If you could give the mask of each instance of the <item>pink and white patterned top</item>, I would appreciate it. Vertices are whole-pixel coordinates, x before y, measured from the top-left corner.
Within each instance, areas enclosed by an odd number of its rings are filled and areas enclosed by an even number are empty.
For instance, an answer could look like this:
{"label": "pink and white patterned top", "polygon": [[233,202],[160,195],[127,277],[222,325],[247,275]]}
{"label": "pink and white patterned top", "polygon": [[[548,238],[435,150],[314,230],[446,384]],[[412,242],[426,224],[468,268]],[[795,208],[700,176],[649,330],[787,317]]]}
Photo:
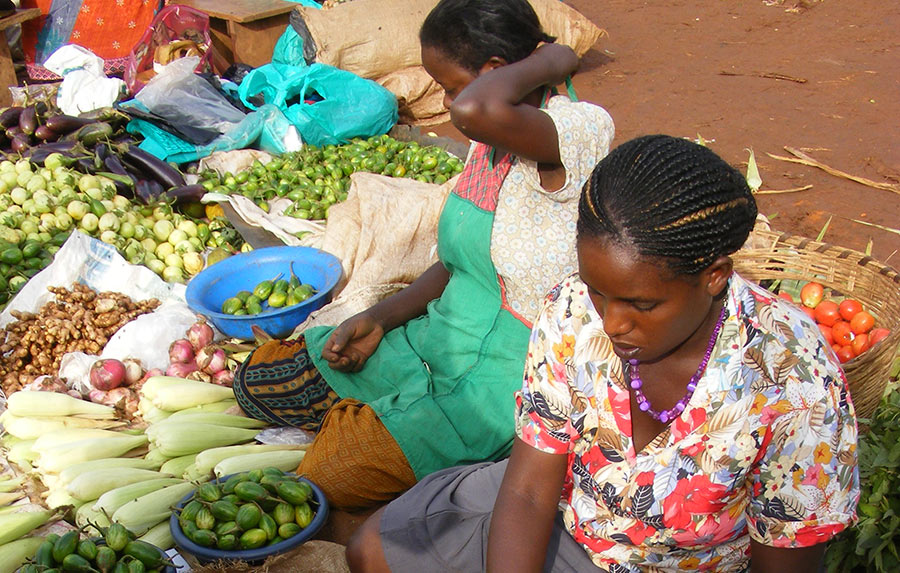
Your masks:
{"label": "pink and white patterned top", "polygon": [[491,240],[491,256],[504,288],[505,306],[529,326],[538,314],[544,296],[557,282],[577,269],[574,246],[578,201],[582,188],[599,160],[607,155],[614,135],[613,120],[606,110],[595,104],[571,101],[568,96],[560,95],[549,98],[546,108],[541,109],[553,119],[557,130],[560,156],[566,172],[566,180],[561,189],[551,192],[542,188],[536,162],[516,158],[507,173],[497,201]]}
{"label": "pink and white patterned top", "polygon": [[517,436],[542,451],[570,456],[561,507],[567,527],[599,567],[612,572],[708,570],[713,571],[744,571],[749,562],[749,540],[776,547],[806,547],[826,541],[855,521],[859,491],[856,421],[845,378],[835,355],[814,324],[798,308],[734,274],[729,283],[726,318],[707,367],[684,412],[641,452],[635,452],[631,432],[630,396],[623,377],[621,360],[615,355],[582,281],[574,274],[552,290],[532,331],[523,389],[517,396]]}

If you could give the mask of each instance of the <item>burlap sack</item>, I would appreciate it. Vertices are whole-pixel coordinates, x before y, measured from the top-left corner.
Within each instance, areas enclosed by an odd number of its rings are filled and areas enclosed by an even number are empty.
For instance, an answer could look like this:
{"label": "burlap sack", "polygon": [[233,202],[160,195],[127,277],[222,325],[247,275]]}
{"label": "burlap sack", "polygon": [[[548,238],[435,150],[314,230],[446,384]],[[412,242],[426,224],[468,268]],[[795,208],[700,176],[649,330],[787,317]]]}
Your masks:
{"label": "burlap sack", "polygon": [[[421,67],[418,32],[427,14],[437,4],[437,0],[352,0],[324,10],[300,6],[291,14],[291,25],[304,41],[304,58],[350,71],[363,77],[376,80],[397,96],[400,104],[400,122],[415,125],[433,125],[447,120],[442,101],[443,92]],[[592,47],[603,31],[574,9],[558,0],[529,0],[547,33],[557,38],[557,42],[570,46],[580,57]]]}
{"label": "burlap sack", "polygon": [[294,332],[293,337],[313,326],[338,324],[348,317],[369,307],[412,282],[438,260],[436,250],[438,221],[445,199],[455,184],[458,176],[441,185],[362,172],[353,173],[347,200],[331,207],[321,247],[342,260],[343,276],[335,291],[336,295],[331,303],[312,313]]}

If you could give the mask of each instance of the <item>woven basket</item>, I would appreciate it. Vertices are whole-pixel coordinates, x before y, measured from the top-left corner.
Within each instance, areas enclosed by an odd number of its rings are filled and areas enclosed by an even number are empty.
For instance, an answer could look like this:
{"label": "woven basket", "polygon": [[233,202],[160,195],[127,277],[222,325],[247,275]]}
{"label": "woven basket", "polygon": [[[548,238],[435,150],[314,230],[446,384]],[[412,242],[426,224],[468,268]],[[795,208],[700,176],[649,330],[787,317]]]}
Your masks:
{"label": "woven basket", "polygon": [[756,229],[752,234],[746,246],[733,255],[735,269],[741,276],[756,282],[779,279],[784,280],[815,281],[843,295],[857,299],[875,317],[876,325],[890,330],[889,336],[861,355],[843,364],[857,416],[861,418],[869,418],[879,404],[889,378],[890,369],[900,340],[900,274],[895,270],[860,252],[774,231]]}

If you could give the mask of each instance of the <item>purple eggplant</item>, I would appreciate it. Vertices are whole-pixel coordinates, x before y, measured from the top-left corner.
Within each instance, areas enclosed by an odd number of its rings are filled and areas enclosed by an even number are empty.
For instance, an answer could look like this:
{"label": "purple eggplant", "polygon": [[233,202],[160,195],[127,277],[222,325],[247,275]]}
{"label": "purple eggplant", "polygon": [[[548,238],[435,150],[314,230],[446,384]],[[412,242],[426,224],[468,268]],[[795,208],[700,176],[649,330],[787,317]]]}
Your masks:
{"label": "purple eggplant", "polygon": [[0,112],[0,127],[7,128],[18,126],[19,118],[24,108],[20,106],[11,106]]}
{"label": "purple eggplant", "polygon": [[74,168],[80,172],[87,174],[94,174],[97,170],[94,163],[93,159],[89,158],[79,158],[73,165]]}
{"label": "purple eggplant", "polygon": [[24,108],[19,117],[19,122],[18,124],[22,132],[28,135],[32,135],[38,127],[38,123],[36,107],[33,104]]}
{"label": "purple eggplant", "polygon": [[55,132],[51,129],[44,125],[40,125],[35,129],[34,134],[35,138],[41,141],[54,141],[59,138],[59,134]]}
{"label": "purple eggplant", "polygon": [[71,158],[75,158],[73,153],[76,142],[48,142],[30,148],[22,157],[30,159],[32,163],[42,164],[48,155],[52,153],[60,153]]}
{"label": "purple eggplant", "polygon": [[183,176],[178,170],[164,161],[134,145],[128,145],[122,156],[123,161],[146,176],[159,183],[165,189],[181,186],[185,184]]}
{"label": "purple eggplant", "polygon": [[13,137],[11,141],[11,149],[15,152],[21,154],[26,152],[30,147],[30,141],[27,135],[21,133]]}
{"label": "purple eggplant", "polygon": [[60,114],[46,118],[45,125],[59,135],[64,135],[72,132],[86,125],[99,121],[94,119],[76,117],[64,114]]}
{"label": "purple eggplant", "polygon": [[199,184],[191,184],[189,185],[184,185],[171,188],[165,192],[166,197],[172,200],[177,204],[180,204],[193,201],[199,201],[207,192],[206,188]]}
{"label": "purple eggplant", "polygon": [[163,194],[164,190],[161,184],[154,180],[146,179],[139,179],[135,189],[135,197],[141,200],[143,203],[148,204],[155,203],[159,198]]}

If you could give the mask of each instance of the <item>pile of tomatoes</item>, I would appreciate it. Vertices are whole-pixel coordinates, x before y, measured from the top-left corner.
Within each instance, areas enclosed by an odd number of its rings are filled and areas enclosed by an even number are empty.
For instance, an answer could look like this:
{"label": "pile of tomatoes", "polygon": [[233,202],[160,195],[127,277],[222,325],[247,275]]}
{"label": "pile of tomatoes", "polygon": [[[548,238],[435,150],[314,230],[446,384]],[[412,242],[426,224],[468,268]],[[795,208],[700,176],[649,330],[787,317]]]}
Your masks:
{"label": "pile of tomatoes", "polygon": [[[832,347],[842,364],[860,355],[890,334],[887,328],[875,328],[875,318],[864,308],[860,302],[848,297],[838,302],[825,298],[825,289],[819,282],[808,282],[801,289],[799,294],[801,309],[814,320],[827,341]],[[782,292],[780,296],[794,302],[789,294]]]}

